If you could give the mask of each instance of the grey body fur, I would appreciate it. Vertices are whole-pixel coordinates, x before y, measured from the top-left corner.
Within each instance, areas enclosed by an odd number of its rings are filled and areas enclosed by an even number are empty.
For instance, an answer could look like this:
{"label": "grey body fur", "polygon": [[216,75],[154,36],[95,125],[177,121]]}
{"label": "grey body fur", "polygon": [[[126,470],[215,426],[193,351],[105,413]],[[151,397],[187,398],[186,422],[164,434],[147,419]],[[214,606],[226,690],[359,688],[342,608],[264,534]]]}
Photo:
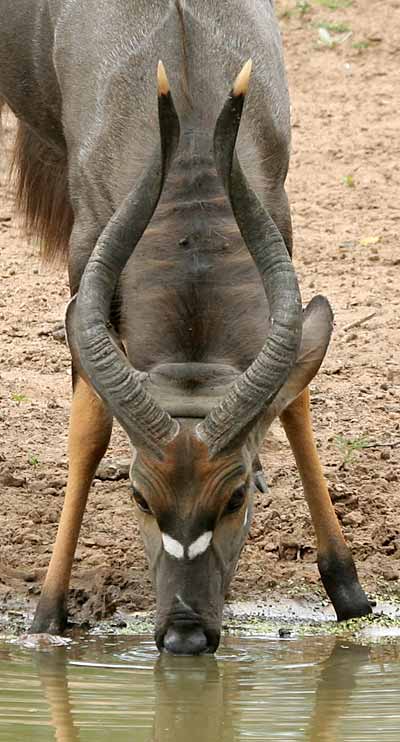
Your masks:
{"label": "grey body fur", "polygon": [[250,56],[253,60],[253,76],[237,149],[244,170],[278,225],[290,249],[291,243],[290,220],[284,188],[290,139],[288,99],[279,33],[270,0],[206,0],[177,3],[168,1],[142,2],[85,0],[83,13],[81,0],[1,0],[1,11],[14,19],[0,28],[0,93],[16,114],[53,148],[65,152],[74,223],[68,259],[72,294],[76,291],[84,267],[97,238],[114,211],[135,182],[159,141],[154,71],[160,58],[165,64],[183,131],[180,150],[152,225],[142,239],[123,277],[114,319],[125,341],[129,358],[136,368],[147,372],[162,363],[179,362],[223,363],[240,372],[246,368],[260,349],[268,331],[266,299],[258,273],[240,237],[213,163],[212,138],[215,123],[235,75]]}

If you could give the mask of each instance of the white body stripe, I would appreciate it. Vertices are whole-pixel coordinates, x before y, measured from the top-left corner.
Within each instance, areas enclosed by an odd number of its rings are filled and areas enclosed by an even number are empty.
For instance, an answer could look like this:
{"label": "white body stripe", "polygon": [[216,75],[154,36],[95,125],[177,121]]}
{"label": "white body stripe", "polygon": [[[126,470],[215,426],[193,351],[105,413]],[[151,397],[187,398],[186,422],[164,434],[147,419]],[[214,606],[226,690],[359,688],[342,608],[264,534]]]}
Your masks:
{"label": "white body stripe", "polygon": [[167,534],[162,533],[162,539],[165,551],[171,556],[177,559],[184,559],[184,548],[182,544]]}
{"label": "white body stripe", "polygon": [[249,508],[247,508],[245,514],[244,520],[244,524],[243,524],[245,528],[247,526],[248,520]]}
{"label": "white body stripe", "polygon": [[211,542],[213,535],[214,534],[210,531],[205,532],[189,546],[188,551],[188,555],[191,560],[204,553],[208,548]]}

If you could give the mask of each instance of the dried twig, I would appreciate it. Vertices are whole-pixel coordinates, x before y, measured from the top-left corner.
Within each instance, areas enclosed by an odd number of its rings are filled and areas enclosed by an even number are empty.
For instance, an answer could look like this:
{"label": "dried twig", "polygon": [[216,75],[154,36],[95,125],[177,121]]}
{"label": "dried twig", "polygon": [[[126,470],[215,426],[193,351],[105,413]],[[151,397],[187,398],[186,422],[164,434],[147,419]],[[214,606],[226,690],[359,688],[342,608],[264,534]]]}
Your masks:
{"label": "dried twig", "polygon": [[352,329],[357,328],[376,316],[376,312],[373,312],[353,322],[343,327],[343,331],[346,332]]}
{"label": "dried twig", "polygon": [[383,447],[394,448],[400,446],[400,439],[398,440],[386,442],[374,442],[367,444],[364,445],[363,448],[378,448]]}

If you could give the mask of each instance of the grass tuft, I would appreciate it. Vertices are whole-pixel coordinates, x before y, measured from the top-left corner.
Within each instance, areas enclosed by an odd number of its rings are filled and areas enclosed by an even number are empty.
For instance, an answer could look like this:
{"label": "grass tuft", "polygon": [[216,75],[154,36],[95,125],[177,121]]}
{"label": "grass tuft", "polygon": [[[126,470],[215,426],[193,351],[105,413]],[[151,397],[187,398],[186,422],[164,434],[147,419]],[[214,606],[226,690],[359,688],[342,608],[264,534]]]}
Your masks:
{"label": "grass tuft", "polygon": [[358,438],[350,439],[342,435],[337,435],[334,440],[336,446],[339,450],[342,456],[342,462],[340,465],[340,469],[344,468],[353,461],[356,454],[358,452],[369,446],[369,438],[364,435]]}

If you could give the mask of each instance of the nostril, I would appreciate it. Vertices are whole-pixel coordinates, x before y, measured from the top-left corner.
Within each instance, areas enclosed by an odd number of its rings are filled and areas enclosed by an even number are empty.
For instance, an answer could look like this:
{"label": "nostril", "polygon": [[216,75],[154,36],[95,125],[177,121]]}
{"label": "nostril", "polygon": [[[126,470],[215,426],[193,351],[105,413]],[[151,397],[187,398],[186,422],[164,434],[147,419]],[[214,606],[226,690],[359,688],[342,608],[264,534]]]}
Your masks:
{"label": "nostril", "polygon": [[172,626],[168,628],[163,641],[164,649],[172,654],[179,655],[197,655],[206,652],[208,648],[208,641],[203,629],[199,626],[192,626],[190,627]]}

